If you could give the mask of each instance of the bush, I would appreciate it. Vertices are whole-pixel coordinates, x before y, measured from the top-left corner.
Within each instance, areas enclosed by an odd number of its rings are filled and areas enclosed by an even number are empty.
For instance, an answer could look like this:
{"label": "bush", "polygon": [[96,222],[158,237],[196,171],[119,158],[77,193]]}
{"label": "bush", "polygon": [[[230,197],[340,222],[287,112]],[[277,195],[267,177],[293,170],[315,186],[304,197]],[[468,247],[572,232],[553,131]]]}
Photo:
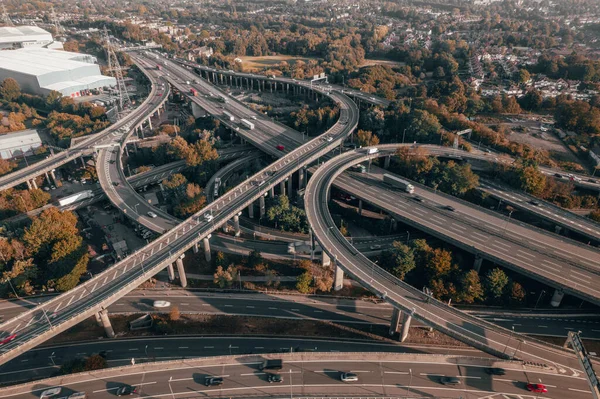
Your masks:
{"label": "bush", "polygon": [[181,316],[180,313],[180,312],[177,306],[173,306],[175,307],[172,307],[169,314],[169,318],[171,321],[175,321],[179,320]]}

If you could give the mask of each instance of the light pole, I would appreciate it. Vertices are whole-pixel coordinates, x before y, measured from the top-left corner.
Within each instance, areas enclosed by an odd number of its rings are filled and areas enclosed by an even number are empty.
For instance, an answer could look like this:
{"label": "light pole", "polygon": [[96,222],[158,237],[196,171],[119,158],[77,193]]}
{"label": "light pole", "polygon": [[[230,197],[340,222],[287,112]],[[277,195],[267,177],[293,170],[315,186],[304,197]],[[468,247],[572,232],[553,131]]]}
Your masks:
{"label": "light pole", "polygon": [[402,144],[404,144],[405,139],[406,127],[403,132],[402,140]]}
{"label": "light pole", "polygon": [[292,369],[290,369],[290,399],[293,399],[293,392],[292,375]]}
{"label": "light pole", "polygon": [[541,298],[545,293],[545,290],[542,289],[534,307],[534,309],[537,309],[538,304]]}
{"label": "light pole", "polygon": [[412,369],[409,369],[410,378],[409,380],[409,384],[407,388],[407,395],[409,395],[412,383],[412,379],[413,375],[412,373]]}
{"label": "light pole", "polygon": [[409,244],[410,238],[410,233],[411,232],[407,231],[407,245]]}
{"label": "light pole", "polygon": [[513,354],[512,359],[514,359],[515,358],[518,351],[521,346],[521,344],[525,343],[525,341],[521,339],[518,339],[519,342],[516,348],[514,353]]}
{"label": "light pole", "polygon": [[506,232],[507,227],[510,221],[511,216],[513,211],[511,211],[513,210],[509,211],[509,215],[504,227],[503,234],[503,236]]}
{"label": "light pole", "polygon": [[148,345],[145,345],[145,352],[146,358],[148,358],[148,354],[147,349],[148,349]]}
{"label": "light pole", "polygon": [[504,349],[503,352],[504,355],[505,353],[505,352],[510,341],[514,332],[514,324],[511,329],[511,332]]}

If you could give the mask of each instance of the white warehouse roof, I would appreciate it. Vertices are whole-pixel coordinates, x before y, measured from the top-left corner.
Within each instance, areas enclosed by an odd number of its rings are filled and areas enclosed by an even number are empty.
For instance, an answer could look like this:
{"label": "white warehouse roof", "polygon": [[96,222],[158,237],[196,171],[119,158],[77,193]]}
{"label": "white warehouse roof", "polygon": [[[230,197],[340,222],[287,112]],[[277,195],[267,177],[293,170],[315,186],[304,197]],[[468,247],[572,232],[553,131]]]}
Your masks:
{"label": "white warehouse roof", "polygon": [[42,144],[41,140],[36,130],[31,129],[29,130],[24,130],[0,135],[0,158],[5,159],[10,159],[16,156],[21,156],[24,154],[31,155],[34,149],[39,148]]}
{"label": "white warehouse roof", "polygon": [[112,77],[102,75],[99,66],[95,64],[96,58],[91,55],[39,48],[27,48],[0,52],[0,81],[9,77],[15,79],[19,84],[23,91],[37,94],[46,95],[53,90],[59,91],[65,96],[78,96],[80,91],[116,85],[116,80]]}
{"label": "white warehouse roof", "polygon": [[36,26],[19,26],[15,27],[0,27],[0,44],[8,43],[29,42],[52,42],[53,40],[51,33],[43,29]]}

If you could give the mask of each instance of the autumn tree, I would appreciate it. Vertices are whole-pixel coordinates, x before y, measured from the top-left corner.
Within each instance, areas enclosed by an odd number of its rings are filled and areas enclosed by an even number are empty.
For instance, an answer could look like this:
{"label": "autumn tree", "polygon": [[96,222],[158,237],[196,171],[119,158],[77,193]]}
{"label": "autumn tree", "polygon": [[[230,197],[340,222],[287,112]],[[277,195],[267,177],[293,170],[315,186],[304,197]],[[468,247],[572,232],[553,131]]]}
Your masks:
{"label": "autumn tree", "polygon": [[176,321],[180,319],[180,312],[177,306],[173,306],[170,311],[169,314],[169,320],[172,321]]}
{"label": "autumn tree", "polygon": [[233,283],[238,273],[237,267],[231,263],[225,270],[222,266],[218,266],[214,275],[214,283],[218,285],[221,288],[230,287]]}
{"label": "autumn tree", "polygon": [[313,290],[312,285],[313,278],[310,272],[306,271],[297,277],[296,288],[300,293],[307,294],[312,293]]}
{"label": "autumn tree", "polygon": [[484,300],[484,292],[481,283],[479,275],[477,271],[472,269],[464,273],[460,281],[460,298],[462,302],[470,304],[474,302]]}
{"label": "autumn tree", "polygon": [[379,138],[370,131],[364,130],[359,129],[357,133],[357,139],[358,143],[361,147],[374,146],[379,144]]}
{"label": "autumn tree", "polygon": [[108,363],[106,359],[102,356],[98,354],[94,354],[89,357],[85,360],[84,369],[86,371],[91,371],[96,370],[103,369],[108,367]]}
{"label": "autumn tree", "polygon": [[21,90],[19,85],[15,79],[11,78],[5,78],[0,85],[0,98],[7,102],[12,102],[18,99],[21,95]]}

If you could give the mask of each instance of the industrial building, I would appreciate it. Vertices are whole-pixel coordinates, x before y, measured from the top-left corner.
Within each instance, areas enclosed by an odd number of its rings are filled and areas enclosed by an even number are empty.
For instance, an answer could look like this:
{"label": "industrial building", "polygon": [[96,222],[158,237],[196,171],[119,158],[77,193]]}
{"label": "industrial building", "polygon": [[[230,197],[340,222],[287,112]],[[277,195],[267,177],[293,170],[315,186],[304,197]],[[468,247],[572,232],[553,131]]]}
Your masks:
{"label": "industrial building", "polygon": [[30,129],[0,135],[0,158],[5,159],[11,159],[15,157],[20,157],[24,155],[32,155],[36,149],[43,145],[37,131],[38,130]]}
{"label": "industrial building", "polygon": [[36,26],[19,26],[15,27],[0,27],[0,50],[9,50],[23,48],[39,48],[62,49],[63,47],[62,43],[54,40],[50,32]]}
{"label": "industrial building", "polygon": [[2,51],[0,58],[0,81],[9,78],[15,79],[23,91],[34,94],[46,95],[53,91],[57,91],[66,96],[75,97],[88,94],[92,90],[116,85],[115,78],[102,75],[98,66],[96,58],[90,55],[42,48],[25,48],[9,51]]}

